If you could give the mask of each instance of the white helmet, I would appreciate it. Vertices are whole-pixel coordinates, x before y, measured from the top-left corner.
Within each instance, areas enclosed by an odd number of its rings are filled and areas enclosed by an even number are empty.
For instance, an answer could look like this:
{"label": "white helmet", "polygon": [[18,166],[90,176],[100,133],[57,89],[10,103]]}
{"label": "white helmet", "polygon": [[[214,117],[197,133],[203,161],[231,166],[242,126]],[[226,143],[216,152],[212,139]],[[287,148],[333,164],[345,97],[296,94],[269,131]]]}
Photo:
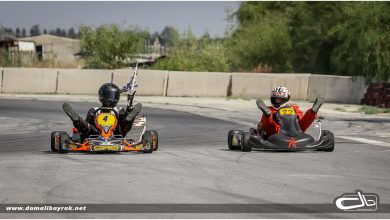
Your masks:
{"label": "white helmet", "polygon": [[[286,87],[280,86],[276,86],[271,92],[271,102],[274,107],[275,108],[279,108],[284,106],[290,99],[290,92]],[[276,103],[275,100],[277,98],[283,99],[282,100],[280,103]]]}

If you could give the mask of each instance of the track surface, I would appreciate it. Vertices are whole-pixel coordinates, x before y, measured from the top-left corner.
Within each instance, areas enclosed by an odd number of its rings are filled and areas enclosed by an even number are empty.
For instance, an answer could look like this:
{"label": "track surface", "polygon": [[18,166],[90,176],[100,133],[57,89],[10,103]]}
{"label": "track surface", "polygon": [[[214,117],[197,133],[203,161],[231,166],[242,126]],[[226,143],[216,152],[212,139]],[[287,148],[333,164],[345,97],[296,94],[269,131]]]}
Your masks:
{"label": "track surface", "polygon": [[[176,111],[144,108],[141,113],[148,116],[148,129],[158,130],[160,138],[160,150],[151,154],[124,153],[120,154],[71,154],[63,155],[50,152],[50,132],[54,130],[70,130],[71,124],[67,117],[62,111],[62,102],[41,101],[0,100],[0,200],[2,204],[19,203],[65,204],[70,203],[123,204],[172,203],[179,204],[196,203],[200,204],[217,203],[257,203],[328,204],[343,193],[353,193],[356,189],[379,194],[381,203],[390,203],[390,148],[357,143],[336,138],[336,150],[331,153],[320,152],[284,153],[265,152],[257,151],[248,153],[227,151],[226,142],[227,131],[234,128],[246,128],[237,124]],[[388,214],[289,214],[242,214],[185,214],[181,215],[169,214],[122,215],[118,214],[45,214],[35,215],[40,218],[75,217],[80,218],[87,217],[158,218],[192,217],[221,218],[300,217],[316,217],[389,218]],[[70,103],[83,116],[93,104],[89,103]],[[13,218],[33,217],[34,215],[12,214],[0,214],[0,217]]]}

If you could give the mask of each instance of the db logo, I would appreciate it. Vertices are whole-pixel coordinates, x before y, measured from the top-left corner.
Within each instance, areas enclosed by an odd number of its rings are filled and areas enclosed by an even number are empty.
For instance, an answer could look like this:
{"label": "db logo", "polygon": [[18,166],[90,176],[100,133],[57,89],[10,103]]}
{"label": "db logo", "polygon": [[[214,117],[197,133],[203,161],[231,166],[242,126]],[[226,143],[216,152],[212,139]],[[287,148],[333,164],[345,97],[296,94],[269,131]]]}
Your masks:
{"label": "db logo", "polygon": [[341,196],[336,198],[334,202],[337,207],[342,210],[347,211],[376,211],[378,207],[379,201],[379,197],[377,194],[373,193],[367,193],[363,194],[363,192],[359,190],[356,190],[356,194],[350,193],[346,193]]}

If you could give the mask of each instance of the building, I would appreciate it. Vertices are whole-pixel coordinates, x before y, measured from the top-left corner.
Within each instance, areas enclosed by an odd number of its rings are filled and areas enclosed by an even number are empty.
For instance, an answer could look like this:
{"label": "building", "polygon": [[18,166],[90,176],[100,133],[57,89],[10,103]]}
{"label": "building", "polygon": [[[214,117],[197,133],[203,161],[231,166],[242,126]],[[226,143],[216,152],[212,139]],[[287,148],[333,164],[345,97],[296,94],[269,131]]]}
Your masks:
{"label": "building", "polygon": [[21,40],[16,38],[12,35],[2,35],[0,38],[0,65],[9,66],[17,66],[23,63],[30,63],[34,61],[35,55],[35,43],[32,41],[25,40]]}
{"label": "building", "polygon": [[75,55],[79,50],[79,40],[69,38],[61,37],[50,35],[41,35],[37,36],[23,38],[19,38],[20,41],[27,41],[35,43],[35,47],[36,59],[44,61],[52,61],[56,63],[68,64],[73,65],[77,63],[79,58]]}

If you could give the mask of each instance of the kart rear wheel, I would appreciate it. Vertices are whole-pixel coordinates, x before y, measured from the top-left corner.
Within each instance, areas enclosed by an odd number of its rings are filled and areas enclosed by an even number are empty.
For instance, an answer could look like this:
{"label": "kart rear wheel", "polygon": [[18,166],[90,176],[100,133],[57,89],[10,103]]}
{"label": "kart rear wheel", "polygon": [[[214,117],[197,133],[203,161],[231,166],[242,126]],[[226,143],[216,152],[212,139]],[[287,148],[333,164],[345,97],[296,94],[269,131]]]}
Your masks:
{"label": "kart rear wheel", "polygon": [[159,142],[158,136],[158,132],[154,130],[150,130],[151,135],[152,133],[152,138],[153,142],[152,140],[153,151],[157,151],[158,149],[158,143],[159,145],[158,140]]}
{"label": "kart rear wheel", "polygon": [[153,151],[153,144],[152,146],[153,140],[153,136],[151,132],[149,131],[145,131],[145,132],[142,137],[143,140],[146,141],[146,146],[143,147],[147,147],[142,150],[143,153],[152,153]]}
{"label": "kart rear wheel", "polygon": [[60,138],[58,140],[58,152],[62,154],[64,154],[68,153],[68,150],[63,148],[65,147],[63,146],[65,142],[69,140],[69,137],[67,133],[65,132],[59,131],[61,132],[56,132],[55,137],[56,139],[56,137]]}
{"label": "kart rear wheel", "polygon": [[241,136],[242,138],[243,131],[239,130],[230,130],[228,134],[228,146],[229,150],[240,150],[241,147],[239,146],[233,146],[233,137],[236,136]]}
{"label": "kart rear wheel", "polygon": [[241,145],[241,151],[246,152],[250,152],[252,149],[252,147],[249,142],[249,138],[251,134],[247,132],[244,132],[242,136]]}
{"label": "kart rear wheel", "polygon": [[329,138],[331,143],[331,147],[325,149],[322,151],[329,152],[333,152],[334,150],[335,145],[334,134],[328,130],[323,130],[323,135],[328,137]]}

